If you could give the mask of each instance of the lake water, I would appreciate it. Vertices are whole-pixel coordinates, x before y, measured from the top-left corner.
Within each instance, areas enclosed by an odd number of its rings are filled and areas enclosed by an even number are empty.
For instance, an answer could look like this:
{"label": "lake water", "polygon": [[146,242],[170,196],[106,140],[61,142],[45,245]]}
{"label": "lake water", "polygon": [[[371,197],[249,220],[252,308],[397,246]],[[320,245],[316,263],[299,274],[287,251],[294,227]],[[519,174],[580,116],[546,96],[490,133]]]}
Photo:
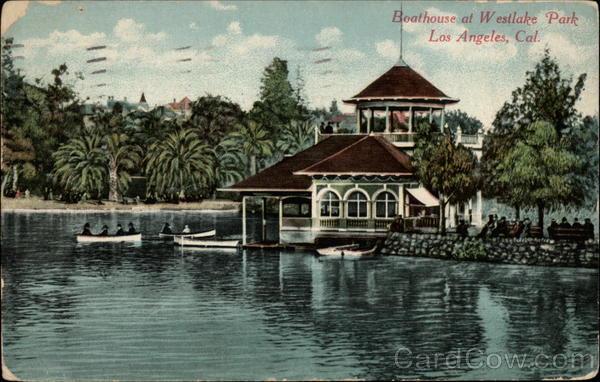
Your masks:
{"label": "lake water", "polygon": [[[4,362],[17,377],[30,380],[141,380],[366,378],[537,379],[544,377],[573,377],[588,373],[598,366],[598,271],[592,269],[550,268],[447,261],[431,259],[391,257],[370,261],[319,260],[310,253],[249,250],[242,251],[182,250],[155,237],[165,220],[180,228],[184,222],[195,229],[215,228],[224,237],[240,236],[239,214],[161,213],[98,213],[92,214],[2,213],[2,329]],[[88,220],[96,232],[101,225],[134,222],[146,236],[141,244],[76,244],[72,235]],[[253,219],[249,233],[258,235],[258,219]]]}

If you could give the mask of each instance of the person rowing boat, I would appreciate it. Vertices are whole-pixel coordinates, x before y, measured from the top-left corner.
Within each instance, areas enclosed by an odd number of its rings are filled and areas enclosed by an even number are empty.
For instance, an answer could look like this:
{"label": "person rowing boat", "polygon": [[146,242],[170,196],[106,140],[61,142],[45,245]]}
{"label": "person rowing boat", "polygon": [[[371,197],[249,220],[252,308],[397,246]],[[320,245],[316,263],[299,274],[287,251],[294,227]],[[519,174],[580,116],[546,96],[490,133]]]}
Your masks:
{"label": "person rowing boat", "polygon": [[97,236],[108,236],[108,227],[107,225],[103,225],[102,230]]}
{"label": "person rowing boat", "polygon": [[166,222],[164,225],[162,230],[161,233],[166,234],[173,234],[172,230],[169,224],[169,223]]}
{"label": "person rowing boat", "polygon": [[90,229],[90,223],[85,223],[83,227],[83,229],[80,235],[92,235],[92,233]]}
{"label": "person rowing boat", "polygon": [[133,223],[131,221],[128,225],[128,232],[126,233],[131,234],[136,234],[137,232]]}
{"label": "person rowing boat", "polygon": [[120,236],[125,235],[125,231],[124,231],[122,226],[120,225],[122,224],[118,224],[117,226],[117,230],[115,234],[116,236]]}

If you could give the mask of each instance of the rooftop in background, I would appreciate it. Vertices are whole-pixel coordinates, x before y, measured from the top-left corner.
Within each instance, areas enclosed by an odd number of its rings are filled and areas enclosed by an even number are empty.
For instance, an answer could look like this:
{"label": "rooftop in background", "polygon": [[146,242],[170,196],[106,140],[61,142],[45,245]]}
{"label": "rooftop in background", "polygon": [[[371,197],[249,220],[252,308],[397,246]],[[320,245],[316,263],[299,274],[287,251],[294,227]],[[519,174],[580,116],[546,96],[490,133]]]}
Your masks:
{"label": "rooftop in background", "polygon": [[192,101],[186,96],[178,102],[174,99],[173,102],[168,104],[169,107],[176,111],[184,111],[191,110],[191,103]]}
{"label": "rooftop in background", "polygon": [[382,100],[395,101],[408,100],[412,101],[419,100],[444,104],[451,104],[456,103],[460,100],[448,96],[411,68],[402,61],[398,63],[349,100],[343,100],[347,103],[358,103],[362,101]]}

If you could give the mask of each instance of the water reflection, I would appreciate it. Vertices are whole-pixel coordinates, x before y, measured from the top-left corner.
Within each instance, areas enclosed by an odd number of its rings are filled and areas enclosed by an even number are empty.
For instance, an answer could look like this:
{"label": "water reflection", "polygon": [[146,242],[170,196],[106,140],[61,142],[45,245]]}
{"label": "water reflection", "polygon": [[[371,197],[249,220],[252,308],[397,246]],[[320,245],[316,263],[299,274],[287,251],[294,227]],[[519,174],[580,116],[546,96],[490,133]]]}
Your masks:
{"label": "water reflection", "polygon": [[[550,268],[451,262],[427,259],[389,257],[376,261],[320,261],[307,252],[183,250],[153,236],[166,220],[206,229],[216,226],[220,235],[239,236],[239,216],[233,215],[159,213],[155,214],[2,214],[2,256],[4,284],[2,311],[5,361],[17,376],[27,379],[260,379],[353,378],[376,379],[405,378],[534,378],[582,375],[591,368],[489,368],[473,370],[467,364],[423,364],[417,369],[415,355],[454,354],[477,348],[470,361],[476,364],[492,352],[507,354],[557,354],[592,353],[597,347],[597,270]],[[86,220],[94,224],[133,221],[148,237],[139,245],[123,243],[77,245],[72,236]],[[407,347],[413,354],[411,367],[397,368],[395,354],[400,347]],[[260,221],[254,220],[251,231],[258,233]]]}

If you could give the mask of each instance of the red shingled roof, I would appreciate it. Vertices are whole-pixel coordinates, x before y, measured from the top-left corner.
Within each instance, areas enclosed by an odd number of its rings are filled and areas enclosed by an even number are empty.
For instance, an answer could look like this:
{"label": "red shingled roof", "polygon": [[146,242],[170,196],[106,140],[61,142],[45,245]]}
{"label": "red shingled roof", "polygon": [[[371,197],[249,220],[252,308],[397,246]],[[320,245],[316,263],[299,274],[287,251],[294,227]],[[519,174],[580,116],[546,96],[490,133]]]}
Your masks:
{"label": "red shingled roof", "polygon": [[293,173],[310,166],[334,154],[360,140],[365,136],[361,135],[339,135],[337,136],[332,136],[305,150],[293,156],[285,158],[280,162],[229,187],[229,189],[239,191],[257,191],[261,190],[284,191],[307,191],[312,182],[310,176],[304,175],[294,175]]}
{"label": "red shingled roof", "polygon": [[326,158],[295,173],[299,175],[331,175],[335,174],[344,175],[412,175],[414,171],[411,163],[410,156],[394,146],[384,138],[377,136],[364,136],[363,138],[355,142],[344,149]]}
{"label": "red shingled roof", "polygon": [[433,99],[441,101],[444,103],[454,103],[459,101],[449,97],[414,70],[405,65],[396,65],[374,81],[363,90],[350,99],[344,102],[355,102],[361,99]]}

